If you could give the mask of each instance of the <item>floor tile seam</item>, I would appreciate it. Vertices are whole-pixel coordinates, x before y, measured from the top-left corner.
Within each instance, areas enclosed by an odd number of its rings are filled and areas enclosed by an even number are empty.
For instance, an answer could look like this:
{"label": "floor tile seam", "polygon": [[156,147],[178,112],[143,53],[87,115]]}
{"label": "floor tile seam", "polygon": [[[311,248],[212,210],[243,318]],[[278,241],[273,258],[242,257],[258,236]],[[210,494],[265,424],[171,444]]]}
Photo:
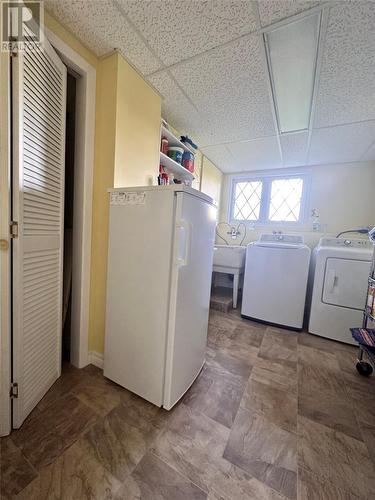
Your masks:
{"label": "floor tile seam", "polygon": [[[208,487],[206,492],[206,488],[204,489],[189,478],[177,468],[168,463],[164,458],[158,455],[151,450],[147,451],[155,457],[161,461],[166,465],[173,470],[182,477],[188,482],[192,484],[205,494],[209,494],[209,490]],[[141,460],[144,458],[143,456]]]}
{"label": "floor tile seam", "polygon": [[[269,423],[276,426],[277,427],[283,431],[293,435],[296,438],[298,438],[297,428],[297,424],[296,426],[296,430],[287,429],[284,427],[276,423],[271,419],[267,416],[257,409],[251,409],[251,410],[245,407],[241,406],[241,402],[239,408],[249,413],[254,413],[265,420]],[[297,412],[297,423],[298,421],[298,410]],[[238,414],[238,409],[237,412]]]}
{"label": "floor tile seam", "polygon": [[[338,434],[362,444],[366,446],[366,450],[367,448],[366,444],[364,441],[346,433],[341,430],[330,427],[325,424],[321,422],[318,422],[314,420],[310,417],[303,415],[298,412],[297,420],[298,418],[298,420],[302,418],[307,420],[313,424],[324,427],[324,429],[335,434],[335,436]],[[371,459],[369,456],[369,460],[373,461]],[[374,473],[375,471],[375,465],[374,467]]]}
{"label": "floor tile seam", "polygon": [[[23,458],[27,463],[28,465],[36,475],[35,476],[31,481],[20,490],[17,494],[18,495],[23,491],[34,481],[38,479],[40,474],[38,469],[32,464],[28,458],[18,446],[14,444],[15,443],[11,440],[14,445],[17,449],[18,452],[20,452]],[[0,478],[0,483],[2,483],[2,478]]]}
{"label": "floor tile seam", "polygon": [[[246,475],[258,481],[267,487],[286,500],[291,500],[291,499],[283,494],[279,491],[274,488],[255,476],[251,474],[240,464],[234,464],[228,460],[223,456],[223,459],[233,466],[237,467],[243,471]],[[298,472],[287,469],[284,469],[290,472],[296,474]],[[273,464],[268,463],[270,462],[264,462],[269,466],[273,466]],[[298,463],[297,465],[297,471],[298,469]],[[275,467],[279,467],[281,466],[277,466]]]}
{"label": "floor tile seam", "polygon": [[225,377],[231,378],[242,379],[245,385],[246,385],[251,375],[251,373],[253,368],[252,366],[248,377],[244,377],[238,374],[236,374],[230,371],[223,367],[222,366],[218,361],[215,361],[219,364],[220,368],[220,369],[216,367],[206,363],[207,367],[220,374],[222,372],[226,372],[222,375]]}

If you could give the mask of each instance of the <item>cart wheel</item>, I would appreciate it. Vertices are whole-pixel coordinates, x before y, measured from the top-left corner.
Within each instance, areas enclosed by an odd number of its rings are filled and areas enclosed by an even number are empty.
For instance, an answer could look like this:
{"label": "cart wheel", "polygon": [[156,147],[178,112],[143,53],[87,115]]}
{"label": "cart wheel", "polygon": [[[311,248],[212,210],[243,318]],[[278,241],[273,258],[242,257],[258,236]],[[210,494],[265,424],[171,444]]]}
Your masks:
{"label": "cart wheel", "polygon": [[358,361],[356,365],[356,368],[359,374],[363,376],[369,377],[372,374],[373,370],[372,366],[368,363],[364,361]]}

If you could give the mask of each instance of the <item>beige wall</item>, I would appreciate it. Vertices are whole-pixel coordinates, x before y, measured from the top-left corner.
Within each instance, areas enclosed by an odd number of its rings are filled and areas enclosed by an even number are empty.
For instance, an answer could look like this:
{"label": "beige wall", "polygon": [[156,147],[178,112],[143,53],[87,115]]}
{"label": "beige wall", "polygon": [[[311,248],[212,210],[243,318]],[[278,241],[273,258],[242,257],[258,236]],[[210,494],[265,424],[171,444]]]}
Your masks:
{"label": "beige wall", "polygon": [[[357,163],[315,166],[304,169],[288,169],[288,172],[297,172],[306,171],[310,176],[310,182],[306,210],[307,218],[302,225],[294,228],[274,225],[258,226],[253,232],[249,226],[244,244],[257,239],[261,232],[269,232],[275,230],[281,230],[285,232],[296,232],[303,233],[306,241],[311,247],[315,246],[322,234],[312,231],[312,220],[310,216],[312,208],[317,208],[320,216],[320,222],[327,234],[334,235],[343,230],[363,226],[375,226],[375,198],[374,194],[375,182],[375,162],[363,162]],[[224,178],[220,211],[220,221],[229,222],[227,217],[231,180],[231,176],[225,174]],[[278,174],[284,171],[279,169]],[[249,172],[250,176],[255,172]],[[218,243],[223,241],[217,239]]]}
{"label": "beige wall", "polygon": [[147,83],[120,55],[118,61],[117,92],[116,137],[114,187],[153,185],[157,183],[159,156],[161,105],[161,98]]}
{"label": "beige wall", "polygon": [[223,176],[222,172],[210,161],[207,157],[203,156],[202,168],[201,179],[201,191],[207,194],[212,197],[216,205],[220,207],[220,200],[222,184]]}
{"label": "beige wall", "polygon": [[105,318],[106,283],[107,261],[109,203],[107,189],[113,186],[114,176],[116,132],[117,68],[117,53],[99,62],[97,73],[96,125],[95,138],[95,158],[93,188],[92,223],[91,272],[89,326],[89,350],[103,352],[103,346]]}

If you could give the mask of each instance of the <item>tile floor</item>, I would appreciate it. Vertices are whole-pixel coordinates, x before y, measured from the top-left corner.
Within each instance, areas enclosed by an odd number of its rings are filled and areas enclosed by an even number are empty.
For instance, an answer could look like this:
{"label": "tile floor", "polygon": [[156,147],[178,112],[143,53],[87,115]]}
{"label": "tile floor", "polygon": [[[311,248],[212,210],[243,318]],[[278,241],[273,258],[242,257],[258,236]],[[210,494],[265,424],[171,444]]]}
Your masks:
{"label": "tile floor", "polygon": [[211,311],[208,337],[207,362],[198,379],[178,405],[170,412],[159,409],[103,378],[101,371],[90,365],[81,371],[67,365],[63,374],[20,429],[1,441],[1,498],[49,500],[87,499],[250,500],[369,500],[375,498],[375,378],[363,379],[354,370],[355,349],[309,335],[268,327],[241,319],[238,312]]}

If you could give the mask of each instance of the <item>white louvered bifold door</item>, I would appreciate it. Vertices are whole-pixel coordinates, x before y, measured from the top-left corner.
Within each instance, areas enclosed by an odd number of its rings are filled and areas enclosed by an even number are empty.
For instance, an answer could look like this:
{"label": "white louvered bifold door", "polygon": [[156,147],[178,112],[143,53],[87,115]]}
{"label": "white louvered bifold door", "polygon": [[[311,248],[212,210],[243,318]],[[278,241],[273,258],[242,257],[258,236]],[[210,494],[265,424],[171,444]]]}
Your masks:
{"label": "white louvered bifold door", "polygon": [[18,384],[18,398],[13,399],[13,427],[18,428],[55,381],[61,375],[61,344],[63,231],[66,89],[66,68],[46,39],[42,48],[19,53],[12,59],[13,90],[13,220],[18,222],[18,236],[13,241],[13,381]]}

